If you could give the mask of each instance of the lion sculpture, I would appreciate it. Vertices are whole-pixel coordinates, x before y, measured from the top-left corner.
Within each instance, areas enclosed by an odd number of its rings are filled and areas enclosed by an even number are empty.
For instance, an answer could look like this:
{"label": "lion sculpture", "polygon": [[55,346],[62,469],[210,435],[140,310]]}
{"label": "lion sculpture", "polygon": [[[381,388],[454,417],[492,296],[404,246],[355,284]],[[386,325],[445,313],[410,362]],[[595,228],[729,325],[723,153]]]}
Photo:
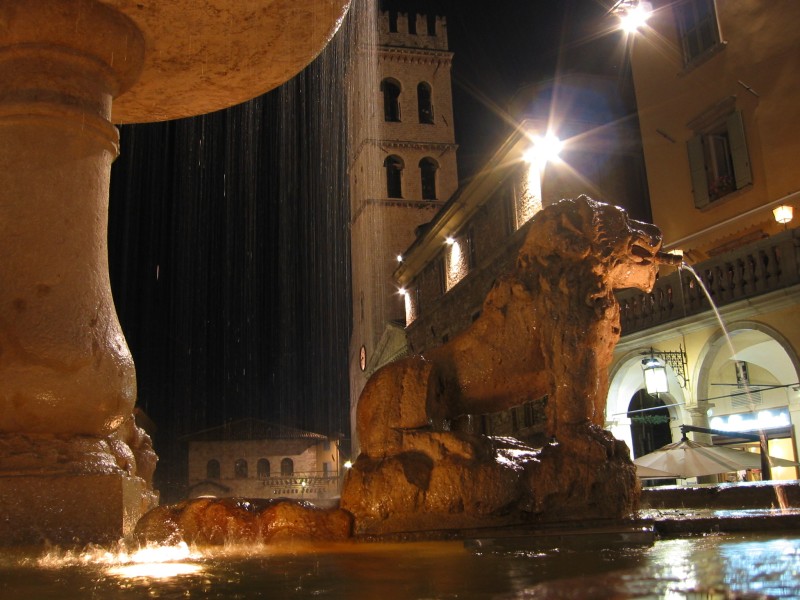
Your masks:
{"label": "lion sculpture", "polygon": [[[631,219],[623,209],[582,196],[546,207],[533,218],[512,272],[498,278],[487,295],[479,318],[452,340],[423,354],[406,357],[379,369],[366,384],[357,407],[357,431],[361,454],[345,480],[341,505],[355,515],[357,530],[375,532],[431,526],[447,522],[465,526],[485,524],[483,518],[524,511],[541,513],[556,502],[580,511],[582,503],[612,503],[594,511],[601,517],[632,509],[638,498],[638,486],[627,448],[602,429],[608,383],[608,369],[620,332],[619,308],[613,290],[631,287],[651,291],[660,264],[674,264],[679,259],[661,252],[661,234],[655,226]],[[501,411],[545,396],[546,437],[553,441],[543,450],[500,448],[496,439],[451,429],[457,417]],[[508,470],[497,468],[512,455],[523,458]],[[563,519],[564,507],[552,513]],[[466,518],[452,520],[454,513]]]}
{"label": "lion sculpture", "polygon": [[[408,357],[384,367],[367,383],[357,407],[357,430],[362,452],[370,456],[382,456],[402,450],[402,432],[429,426],[446,428],[446,423],[462,415],[489,413],[520,405],[528,400],[547,396],[547,435],[558,438],[568,434],[571,428],[587,423],[603,426],[609,364],[620,334],[619,309],[613,290],[631,287],[651,291],[659,263],[675,264],[677,257],[660,252],[661,234],[655,226],[631,219],[623,209],[582,196],[574,200],[564,200],[542,210],[533,221],[518,254],[515,271],[498,279],[487,295],[479,318],[451,341],[424,354]],[[400,377],[405,380],[392,398],[386,396],[382,380]]]}

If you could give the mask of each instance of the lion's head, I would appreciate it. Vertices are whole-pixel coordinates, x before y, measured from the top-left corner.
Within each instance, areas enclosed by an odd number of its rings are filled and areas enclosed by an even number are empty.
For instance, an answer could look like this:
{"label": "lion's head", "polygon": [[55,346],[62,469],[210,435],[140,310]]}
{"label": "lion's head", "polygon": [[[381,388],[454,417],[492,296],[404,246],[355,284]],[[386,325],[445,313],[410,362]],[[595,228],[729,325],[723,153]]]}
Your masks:
{"label": "lion's head", "polygon": [[535,216],[519,254],[517,266],[519,270],[526,270],[531,264],[538,263],[542,269],[554,272],[579,269],[572,276],[594,275],[591,285],[595,286],[600,282],[606,291],[631,287],[650,291],[655,281],[659,264],[675,264],[681,259],[660,251],[662,241],[660,231],[656,226],[631,219],[623,208],[593,200],[585,195],[575,199],[563,200],[545,208]]}

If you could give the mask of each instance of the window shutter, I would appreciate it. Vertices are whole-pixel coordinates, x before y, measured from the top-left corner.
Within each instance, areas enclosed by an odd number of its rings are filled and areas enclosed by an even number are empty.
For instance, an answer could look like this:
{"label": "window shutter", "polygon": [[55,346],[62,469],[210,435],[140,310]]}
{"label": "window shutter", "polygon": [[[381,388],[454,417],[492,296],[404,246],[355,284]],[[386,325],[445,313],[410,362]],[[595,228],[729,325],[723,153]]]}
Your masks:
{"label": "window shutter", "polygon": [[687,141],[687,146],[695,206],[698,208],[702,208],[708,205],[710,201],[702,139],[702,135],[697,135]]}
{"label": "window shutter", "polygon": [[736,189],[740,189],[743,187],[752,183],[752,176],[749,157],[743,123],[742,115],[741,111],[736,111],[729,116],[727,120],[727,127],[732,161],[734,172]]}

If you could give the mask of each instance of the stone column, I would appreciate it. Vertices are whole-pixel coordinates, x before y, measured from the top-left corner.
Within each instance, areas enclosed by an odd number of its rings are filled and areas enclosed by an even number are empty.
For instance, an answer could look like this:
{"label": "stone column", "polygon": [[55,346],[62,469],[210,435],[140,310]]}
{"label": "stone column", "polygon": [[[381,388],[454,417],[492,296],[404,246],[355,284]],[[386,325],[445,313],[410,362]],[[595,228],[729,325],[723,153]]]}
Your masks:
{"label": "stone column", "polygon": [[123,535],[153,498],[148,485],[154,464],[136,466],[136,462],[154,462],[148,439],[132,424],[132,412],[136,394],[135,367],[115,313],[108,275],[107,222],[110,167],[118,152],[118,132],[110,121],[112,98],[128,88],[137,78],[144,56],[144,41],[137,27],[126,16],[95,0],[0,0],[0,297],[0,512],[0,539],[4,542],[93,540]]}

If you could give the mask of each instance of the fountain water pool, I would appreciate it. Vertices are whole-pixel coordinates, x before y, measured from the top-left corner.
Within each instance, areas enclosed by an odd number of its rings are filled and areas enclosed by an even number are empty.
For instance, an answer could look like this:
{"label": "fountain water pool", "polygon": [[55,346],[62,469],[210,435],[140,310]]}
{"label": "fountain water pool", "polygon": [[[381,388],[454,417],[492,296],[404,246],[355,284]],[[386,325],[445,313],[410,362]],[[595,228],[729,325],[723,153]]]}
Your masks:
{"label": "fountain water pool", "polygon": [[52,551],[43,555],[5,552],[0,558],[0,598],[116,599],[139,598],[371,598],[396,599],[479,598],[667,598],[671,599],[800,598],[800,535],[778,537],[750,533],[661,540],[650,546],[605,548],[587,547],[506,551],[470,551],[461,542],[381,543],[342,543],[325,545],[270,547],[236,547],[196,550],[183,546],[172,549],[174,553],[140,556],[97,548],[78,553]]}

